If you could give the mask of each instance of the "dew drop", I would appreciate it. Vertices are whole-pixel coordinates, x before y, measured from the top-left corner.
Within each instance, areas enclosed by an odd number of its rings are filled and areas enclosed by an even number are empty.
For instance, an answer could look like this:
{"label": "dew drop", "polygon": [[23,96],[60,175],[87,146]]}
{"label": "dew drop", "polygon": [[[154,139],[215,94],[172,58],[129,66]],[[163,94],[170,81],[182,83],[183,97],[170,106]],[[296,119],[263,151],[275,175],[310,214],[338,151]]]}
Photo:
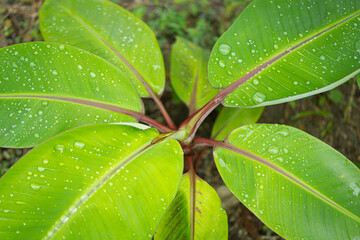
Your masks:
{"label": "dew drop", "polygon": [[324,55],[321,55],[320,58],[321,60],[325,60],[326,59]]}
{"label": "dew drop", "polygon": [[52,73],[55,77],[56,76],[58,75],[57,71],[53,70]]}
{"label": "dew drop", "polygon": [[94,72],[90,72],[90,76],[94,78],[96,77],[96,74]]}
{"label": "dew drop", "polygon": [[33,190],[38,191],[40,188],[40,186],[35,184],[32,184],[30,185]]}
{"label": "dew drop", "polygon": [[275,44],[274,47],[274,49],[278,49],[279,48],[277,44]]}
{"label": "dew drop", "polygon": [[37,166],[39,167],[37,168],[39,172],[44,172],[45,170],[45,168],[41,166]]}
{"label": "dew drop", "polygon": [[231,47],[229,45],[225,44],[221,44],[219,47],[219,52],[223,55],[228,55],[230,53],[231,49]]}
{"label": "dew drop", "polygon": [[355,42],[355,47],[356,51],[360,52],[360,39]]}
{"label": "dew drop", "polygon": [[279,150],[277,146],[271,146],[268,150],[269,153],[272,154],[276,154],[280,151]]}
{"label": "dew drop", "polygon": [[283,135],[281,136],[285,136],[284,137],[289,135],[289,130],[285,128],[283,129],[278,131],[277,133]]}
{"label": "dew drop", "polygon": [[56,150],[60,152],[60,153],[64,153],[63,152],[65,148],[65,146],[63,145],[57,145],[53,148]]}
{"label": "dew drop", "polygon": [[259,83],[260,82],[256,79],[254,79],[253,82],[254,85],[258,85]]}
{"label": "dew drop", "polygon": [[350,183],[350,187],[353,191],[353,195],[357,197],[358,197],[359,193],[360,193],[360,189],[357,185],[356,183]]}
{"label": "dew drop", "polygon": [[44,164],[48,164],[50,162],[46,159],[44,159],[43,162]]}
{"label": "dew drop", "polygon": [[64,50],[65,48],[65,47],[62,43],[59,47],[60,50]]}
{"label": "dew drop", "polygon": [[242,59],[238,59],[238,63],[242,63],[244,61]]}
{"label": "dew drop", "polygon": [[84,68],[80,65],[78,65],[78,69],[81,70]]}
{"label": "dew drop", "polygon": [[221,60],[219,61],[219,65],[221,68],[225,68],[225,64],[223,60]]}
{"label": "dew drop", "polygon": [[30,62],[30,67],[35,67],[37,65],[33,62]]}
{"label": "dew drop", "polygon": [[34,136],[35,138],[39,138],[41,136],[37,133],[35,133]]}
{"label": "dew drop", "polygon": [[226,165],[223,159],[218,159],[218,161],[221,167],[225,167]]}
{"label": "dew drop", "polygon": [[261,103],[265,101],[266,97],[263,93],[257,92],[253,95],[252,99],[253,97],[253,100],[259,103]]}
{"label": "dew drop", "polygon": [[74,148],[75,147],[79,149],[83,149],[85,147],[85,143],[78,141],[77,140],[74,144]]}

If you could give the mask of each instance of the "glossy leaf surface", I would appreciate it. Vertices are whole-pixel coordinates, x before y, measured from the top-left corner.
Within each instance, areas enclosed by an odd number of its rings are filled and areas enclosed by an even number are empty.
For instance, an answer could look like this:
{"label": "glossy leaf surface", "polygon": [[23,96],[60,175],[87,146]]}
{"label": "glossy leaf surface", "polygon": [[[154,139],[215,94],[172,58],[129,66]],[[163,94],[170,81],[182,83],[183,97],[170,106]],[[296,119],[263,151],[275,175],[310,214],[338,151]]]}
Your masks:
{"label": "glossy leaf surface", "polygon": [[[182,239],[184,240],[189,239],[227,239],[228,232],[227,221],[227,216],[221,205],[221,200],[213,188],[203,180],[196,176],[194,185],[189,173],[186,173],[182,179],[176,196],[170,205],[156,230],[155,239],[175,239],[173,240]],[[194,234],[192,237],[192,227]]]}
{"label": "glossy leaf surface", "polygon": [[[244,204],[269,227],[286,239],[356,239],[360,234],[360,170],[342,155],[338,152],[319,140],[295,128],[284,126],[265,124],[256,124],[239,128],[231,133],[226,142],[227,149],[218,146],[214,152],[215,161],[221,176],[228,187],[240,201]],[[238,148],[242,149],[248,152],[241,152]]]}
{"label": "glossy leaf surface", "polygon": [[125,110],[131,110],[137,112],[142,112],[142,102],[134,87],[122,72],[111,64],[97,56],[77,48],[62,44],[54,43],[38,42],[40,43],[27,43],[15,45],[0,49],[0,70],[1,74],[0,85],[0,139],[0,146],[13,147],[31,147],[62,131],[78,126],[91,123],[134,122],[135,118],[119,113]]}
{"label": "glossy leaf surface", "polygon": [[102,57],[109,61],[122,70],[134,84],[141,96],[145,97],[150,96],[143,84],[148,85],[157,95],[161,95],[165,82],[165,73],[162,55],[156,39],[153,33],[149,27],[139,19],[129,12],[117,5],[109,1],[103,0],[46,0],[40,11],[40,27],[42,35],[46,41],[51,41],[67,43],[82,48]]}
{"label": "glossy leaf surface", "polygon": [[204,105],[218,93],[218,90],[213,88],[209,83],[207,77],[207,63],[209,58],[210,52],[201,48],[201,47],[195,45],[189,41],[178,36],[176,42],[172,47],[171,60],[171,71],[170,75],[171,83],[176,93],[179,97],[189,108],[190,114],[193,113]]}
{"label": "glossy leaf surface", "polygon": [[335,0],[324,1],[298,0],[289,1],[277,0],[254,0],[244,11],[228,30],[222,35],[213,48],[209,62],[209,81],[215,88],[224,88],[237,81],[235,89],[224,101],[225,106],[262,106],[290,101],[332,89],[353,77],[360,71],[360,1],[356,0],[339,1]]}
{"label": "glossy leaf surface", "polygon": [[263,107],[255,108],[228,108],[224,107],[220,112],[216,119],[212,129],[211,138],[218,140],[225,140],[226,136],[232,131],[237,128],[249,124],[256,123],[261,116],[264,109]]}
{"label": "glossy leaf surface", "polygon": [[183,164],[182,149],[176,140],[166,140],[155,144],[151,143],[158,134],[154,129],[143,130],[125,125],[113,125],[97,124],[73,129],[59,135],[43,143],[31,151],[10,169],[0,180],[0,239],[151,239],[162,216],[175,195],[182,176]]}

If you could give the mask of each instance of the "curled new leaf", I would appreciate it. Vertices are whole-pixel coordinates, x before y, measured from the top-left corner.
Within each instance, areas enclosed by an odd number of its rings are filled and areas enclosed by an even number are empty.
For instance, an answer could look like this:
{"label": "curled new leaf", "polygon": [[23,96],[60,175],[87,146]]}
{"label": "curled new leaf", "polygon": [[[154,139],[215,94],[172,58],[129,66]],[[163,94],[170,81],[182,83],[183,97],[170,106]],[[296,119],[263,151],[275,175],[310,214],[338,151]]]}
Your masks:
{"label": "curled new leaf", "polygon": [[177,37],[176,43],[172,46],[171,61],[171,73],[170,77],[171,83],[176,93],[183,102],[188,106],[190,115],[193,113],[204,105],[215,96],[218,91],[217,89],[212,88],[207,79],[207,64],[210,53],[200,47],[193,44],[187,40],[179,37]]}
{"label": "curled new leaf", "polygon": [[134,118],[123,114],[129,111],[142,112],[143,108],[141,100],[133,85],[121,71],[108,62],[90,53],[80,49],[59,43],[37,42],[39,43],[27,43],[15,45],[0,49],[0,70],[1,74],[0,85],[0,141],[0,146],[11,147],[32,147],[61,132],[71,128],[86,124],[94,123],[135,122]]}
{"label": "curled new leaf", "polygon": [[165,81],[165,73],[162,55],[156,39],[150,28],[143,22],[135,16],[121,7],[107,0],[46,0],[40,11],[40,26],[41,32],[45,40],[49,41],[62,42],[82,48],[102,57],[121,69],[134,84],[142,97],[149,97],[149,90],[155,92],[158,96],[163,92]]}
{"label": "curled new leaf", "polygon": [[256,124],[239,128],[231,133],[225,143],[214,150],[214,156],[219,172],[225,183],[238,199],[244,204],[268,226],[286,239],[356,239],[360,234],[360,170],[338,152],[319,140],[297,129],[285,126],[265,124]]}
{"label": "curled new leaf", "polygon": [[360,72],[360,27],[360,2],[356,0],[348,0],[341,4],[337,1],[311,1],[255,0],[249,5],[227,31],[222,35],[213,48],[209,62],[209,81],[215,87],[221,89],[233,84],[230,95],[225,98],[224,106],[261,106],[285,102],[305,97],[329,90],[345,82]]}
{"label": "curled new leaf", "polygon": [[151,239],[162,216],[175,195],[182,175],[183,163],[182,151],[178,142],[174,140],[166,140],[156,143],[152,142],[158,135],[157,131],[153,129],[142,130],[131,126],[97,124],[69,130],[43,143],[34,149],[16,163],[0,180],[0,239]]}

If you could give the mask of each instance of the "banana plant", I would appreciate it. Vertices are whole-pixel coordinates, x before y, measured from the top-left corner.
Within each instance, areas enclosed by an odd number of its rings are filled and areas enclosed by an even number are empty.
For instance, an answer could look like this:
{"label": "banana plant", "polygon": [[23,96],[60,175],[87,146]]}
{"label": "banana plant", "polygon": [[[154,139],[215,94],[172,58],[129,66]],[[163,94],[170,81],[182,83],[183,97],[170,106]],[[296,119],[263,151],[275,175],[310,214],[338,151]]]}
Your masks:
{"label": "banana plant", "polygon": [[[360,1],[253,0],[218,41],[210,52],[195,45],[186,39],[178,38],[172,49],[170,78],[174,91],[189,108],[189,116],[180,126],[176,126],[160,100],[165,85],[165,71],[162,55],[154,34],[146,24],[126,10],[108,0],[46,0],[40,10],[40,28],[45,41],[17,44],[0,49],[0,146],[11,148],[34,147],[0,179],[0,239],[228,239],[227,215],[215,190],[197,175],[198,162],[205,148],[212,148],[215,163],[224,182],[233,194],[265,224],[285,239],[358,239],[360,235],[360,170],[343,155],[323,142],[296,128],[275,124],[256,124],[265,106],[296,100],[330,90],[360,74]],[[220,105],[224,105],[213,127],[210,139],[197,136],[197,130],[207,116]],[[152,98],[163,116],[165,125],[145,115],[142,98]]]}

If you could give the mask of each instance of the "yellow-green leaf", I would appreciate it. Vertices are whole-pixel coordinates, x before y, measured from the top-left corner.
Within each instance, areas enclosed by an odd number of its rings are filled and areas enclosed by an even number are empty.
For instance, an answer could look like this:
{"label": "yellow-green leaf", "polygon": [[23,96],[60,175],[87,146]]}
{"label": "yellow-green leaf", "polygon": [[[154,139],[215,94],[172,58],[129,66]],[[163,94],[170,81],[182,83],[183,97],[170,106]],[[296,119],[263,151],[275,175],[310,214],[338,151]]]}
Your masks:
{"label": "yellow-green leaf", "polygon": [[203,180],[196,176],[192,180],[189,173],[186,173],[182,179],[176,196],[168,208],[157,229],[154,239],[156,240],[167,239],[165,240],[190,239],[198,240],[205,239],[227,239],[228,233],[227,216],[221,205],[221,200],[213,188]]}
{"label": "yellow-green leaf", "polygon": [[225,183],[237,198],[244,204],[268,226],[280,235],[286,239],[357,239],[360,234],[360,170],[341,154],[329,146],[315,138],[297,129],[286,126],[263,124],[255,124],[239,128],[231,133],[225,143],[214,150],[214,156],[219,172]]}
{"label": "yellow-green leaf", "polygon": [[255,0],[249,5],[227,31],[222,35],[213,48],[209,62],[209,81],[214,87],[222,89],[234,83],[231,94],[225,98],[224,105],[233,107],[256,106],[263,106],[295,100],[332,89],[350,79],[360,72],[360,2],[356,0],[337,1],[333,0],[329,1],[294,0],[290,1],[278,0]]}
{"label": "yellow-green leaf", "polygon": [[152,143],[159,133],[153,129],[142,130],[131,126],[97,124],[69,130],[43,143],[31,151],[11,168],[0,180],[0,239],[151,239],[166,209],[174,197],[181,179],[183,167],[183,154],[179,143],[174,140],[166,140],[156,143]]}
{"label": "yellow-green leaf", "polygon": [[149,97],[149,88],[158,95],[162,94],[165,83],[165,73],[162,55],[156,39],[150,28],[138,18],[123,8],[109,1],[105,0],[46,0],[40,11],[40,27],[42,35],[46,41],[51,41],[67,43],[82,48],[102,57],[121,69],[132,82],[142,97]]}
{"label": "yellow-green leaf", "polygon": [[123,114],[132,111],[141,113],[143,109],[141,99],[133,85],[122,72],[104,59],[78,48],[58,43],[37,42],[14,45],[0,49],[0,71],[1,75],[0,84],[0,146],[7,147],[32,147],[51,137],[65,130],[85,124],[97,123],[136,122],[134,118]]}

